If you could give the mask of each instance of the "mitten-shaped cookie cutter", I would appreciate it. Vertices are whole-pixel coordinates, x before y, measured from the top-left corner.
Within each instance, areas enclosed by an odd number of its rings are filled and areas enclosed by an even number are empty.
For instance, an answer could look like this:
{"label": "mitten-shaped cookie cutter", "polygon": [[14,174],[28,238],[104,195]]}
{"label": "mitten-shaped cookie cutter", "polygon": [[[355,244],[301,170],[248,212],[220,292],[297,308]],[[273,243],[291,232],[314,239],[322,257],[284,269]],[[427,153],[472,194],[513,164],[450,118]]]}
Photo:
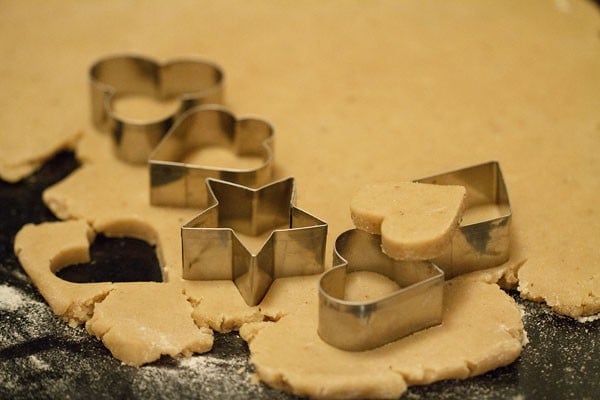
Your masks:
{"label": "mitten-shaped cookie cutter", "polygon": [[450,278],[462,274],[499,265],[507,261],[510,254],[510,232],[511,210],[508,194],[499,163],[495,161],[489,162],[416,180],[416,182],[446,185],[462,185],[466,188],[465,209],[462,222],[452,238],[451,246],[440,256],[432,261],[445,271],[446,277]]}
{"label": "mitten-shaped cookie cutter", "polygon": [[[105,57],[95,62],[90,69],[92,117],[94,123],[99,129],[111,132],[114,140],[117,156],[123,160],[135,163],[146,163],[150,153],[173,124],[177,117],[187,110],[199,104],[222,103],[222,94],[223,72],[216,64],[197,58],[185,58],[172,60],[165,63],[160,63],[148,57],[131,54],[122,54]],[[115,113],[112,103],[115,96],[132,94],[149,96],[159,99],[168,99],[175,98],[179,100],[179,105],[173,114],[153,120],[138,120],[121,117]]]}
{"label": "mitten-shaped cookie cutter", "polygon": [[[334,257],[334,267],[323,274],[319,282],[319,308],[318,333],[324,341],[340,349],[352,351],[361,351],[371,349],[396,340],[411,333],[442,323],[444,272],[431,262],[425,261],[401,261],[392,259],[381,251],[381,236],[357,229],[352,229],[341,234],[335,242]],[[379,299],[363,301],[351,301],[344,298],[347,274],[358,271],[369,271],[378,273],[386,276],[398,284],[399,289]]]}
{"label": "mitten-shaped cookie cutter", "polygon": [[[210,105],[191,108],[179,118],[150,156],[150,202],[154,205],[207,208],[207,187],[204,181],[209,178],[227,181],[250,187],[257,187],[270,181],[272,174],[273,148],[272,149],[273,129],[269,123],[261,119],[253,118],[238,119],[224,107],[217,105]],[[256,167],[244,169],[236,168],[224,168],[183,162],[186,156],[192,152],[214,146],[226,148],[238,156],[251,156],[260,158],[260,164]]]}
{"label": "mitten-shaped cookie cutter", "polygon": [[[274,280],[282,277],[317,274],[323,272],[327,229],[327,224],[318,218],[294,206],[294,178],[288,178],[254,189],[233,183],[208,178],[206,182],[209,197],[208,208],[183,226],[181,230],[183,253],[183,278],[189,280],[233,280],[248,306],[258,305]],[[255,236],[271,230],[271,234],[258,252],[254,255],[240,240],[234,231]]]}

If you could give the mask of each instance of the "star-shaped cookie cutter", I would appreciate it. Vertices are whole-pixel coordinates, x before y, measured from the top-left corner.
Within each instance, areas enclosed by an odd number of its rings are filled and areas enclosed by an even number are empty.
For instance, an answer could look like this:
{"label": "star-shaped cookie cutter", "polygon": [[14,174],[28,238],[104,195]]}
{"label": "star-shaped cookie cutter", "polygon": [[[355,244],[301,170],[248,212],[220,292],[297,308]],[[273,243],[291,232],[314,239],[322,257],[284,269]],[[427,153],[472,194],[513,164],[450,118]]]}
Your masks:
{"label": "star-shaped cookie cutter", "polygon": [[[258,305],[274,280],[281,277],[317,274],[323,272],[327,230],[327,224],[318,218],[294,206],[294,178],[289,178],[271,183],[257,189],[250,188],[229,182],[209,178],[206,182],[209,199],[209,207],[181,227],[183,257],[183,278],[189,280],[233,280],[247,305]],[[236,232],[254,236],[270,231],[270,236],[255,255],[240,240]]]}
{"label": "star-shaped cookie cutter", "polygon": [[[319,282],[319,304],[318,333],[324,341],[340,349],[351,351],[359,351],[368,350],[396,340],[411,333],[442,323],[444,272],[434,264],[428,261],[401,261],[390,258],[381,251],[381,236],[358,229],[351,229],[338,236],[334,250],[334,266],[322,275]],[[386,276],[398,284],[399,289],[382,297],[363,301],[345,300],[346,276],[356,271],[372,271]]]}
{"label": "star-shaped cookie cutter", "polygon": [[465,273],[496,266],[508,261],[510,254],[510,232],[511,210],[507,188],[498,161],[489,162],[416,180],[416,182],[447,185],[462,185],[466,188],[465,209],[461,223],[452,238],[451,246],[440,256],[432,261],[445,271],[446,277],[450,278]]}
{"label": "star-shaped cookie cutter", "polygon": [[[269,123],[261,119],[253,118],[238,119],[224,107],[217,105],[197,106],[185,112],[176,122],[149,157],[150,170],[150,201],[152,205],[207,208],[207,187],[204,182],[208,178],[223,180],[250,187],[257,187],[270,181],[272,174],[273,151],[272,147],[273,129]],[[186,156],[194,152],[209,147],[221,147],[229,150],[238,156],[251,156],[260,158],[261,163],[250,168],[224,168],[184,162]]]}
{"label": "star-shaped cookie cutter", "polygon": [[[92,120],[96,127],[112,133],[117,156],[123,160],[135,163],[146,163],[150,153],[172,125],[179,115],[196,105],[218,103],[222,101],[222,87],[224,76],[220,67],[213,63],[199,58],[182,58],[160,63],[151,58],[133,54],[119,54],[105,57],[96,61],[89,70],[91,92]],[[153,120],[138,120],[125,118],[114,112],[112,103],[115,96],[132,94],[149,96],[159,99],[177,98],[181,102],[173,114]]]}

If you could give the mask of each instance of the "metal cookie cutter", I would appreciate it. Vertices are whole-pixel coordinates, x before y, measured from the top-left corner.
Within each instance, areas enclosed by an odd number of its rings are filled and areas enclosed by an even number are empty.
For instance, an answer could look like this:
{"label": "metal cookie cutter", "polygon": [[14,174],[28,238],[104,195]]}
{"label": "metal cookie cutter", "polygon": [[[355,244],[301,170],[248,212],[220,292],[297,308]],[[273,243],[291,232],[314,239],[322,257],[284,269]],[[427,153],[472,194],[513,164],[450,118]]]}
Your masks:
{"label": "metal cookie cutter", "polygon": [[[183,268],[183,278],[190,280],[233,280],[247,304],[251,306],[259,304],[274,280],[281,277],[316,274],[323,271],[327,226],[325,222],[293,205],[294,191],[294,178],[274,182],[257,189],[253,189],[229,182],[211,179],[206,182],[209,195],[209,208],[182,226]],[[235,231],[249,235],[255,236],[273,230],[260,250],[255,255],[241,242]]]}
{"label": "metal cookie cutter", "polygon": [[[92,116],[94,124],[100,129],[112,132],[118,157],[129,162],[145,163],[150,153],[181,113],[194,106],[201,104],[218,103],[222,102],[222,91],[223,73],[217,65],[204,60],[193,58],[177,59],[162,64],[150,58],[131,54],[109,56],[96,61],[90,69]],[[181,103],[173,114],[160,119],[144,121],[122,118],[113,111],[112,102],[116,95],[134,94],[151,96],[160,99],[178,98]]]}
{"label": "metal cookie cutter", "polygon": [[500,167],[498,162],[493,161],[429,177],[416,180],[416,182],[448,185],[463,185],[466,189],[465,210],[459,228],[454,235],[450,247],[440,256],[432,261],[444,270],[448,279],[461,274],[492,267],[506,262],[509,258],[511,209],[507,190]]}
{"label": "metal cookie cutter", "polygon": [[[401,261],[392,259],[381,251],[381,237],[356,228],[342,233],[335,242],[334,259],[334,267],[323,274],[319,282],[319,310],[318,333],[324,341],[343,350],[356,351],[368,350],[385,344],[422,329],[442,323],[444,272],[431,262],[425,261]],[[365,301],[350,301],[344,299],[345,292],[346,276],[354,271],[371,271],[387,276],[398,284],[401,288],[382,298]]]}
{"label": "metal cookie cutter", "polygon": [[[225,108],[217,105],[195,107],[185,112],[175,123],[150,156],[150,202],[154,205],[207,208],[207,187],[204,179],[209,178],[224,180],[250,187],[257,187],[271,180],[273,152],[272,148],[273,134],[273,127],[264,120],[252,118],[238,119]],[[260,158],[260,164],[247,169],[233,168],[224,168],[184,162],[187,156],[208,147],[224,147],[239,156],[252,156]]]}

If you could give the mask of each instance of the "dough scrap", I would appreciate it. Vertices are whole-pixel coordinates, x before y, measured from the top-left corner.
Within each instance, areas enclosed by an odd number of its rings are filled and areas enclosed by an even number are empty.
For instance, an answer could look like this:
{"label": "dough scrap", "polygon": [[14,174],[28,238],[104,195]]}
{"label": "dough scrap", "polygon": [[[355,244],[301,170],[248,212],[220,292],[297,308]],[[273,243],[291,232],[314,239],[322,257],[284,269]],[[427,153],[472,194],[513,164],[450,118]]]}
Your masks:
{"label": "dough scrap", "polygon": [[[18,135],[4,134],[0,135],[0,178],[8,182],[16,182],[32,174],[57,153],[63,150],[74,150],[83,135],[83,131],[74,131],[70,128],[58,136],[47,135],[46,129],[40,126],[38,128],[25,137]],[[4,124],[3,130],[8,129]],[[2,117],[0,123],[4,122]]]}
{"label": "dough scrap", "polygon": [[257,307],[248,307],[235,285],[232,281],[185,281],[184,285],[186,294],[194,305],[193,318],[199,326],[204,326],[222,333],[237,330],[246,323],[258,321],[262,321],[264,317]]}
{"label": "dough scrap", "polygon": [[140,365],[154,361],[166,354],[175,357],[179,355],[189,356],[194,352],[205,352],[211,350],[213,341],[212,330],[197,326],[192,315],[193,309],[179,281],[163,283],[91,283],[81,284],[68,282],[57,277],[55,272],[66,266],[90,261],[89,246],[96,234],[84,220],[63,221],[36,225],[28,224],[19,231],[15,239],[15,251],[23,267],[54,312],[73,326],[84,323],[90,333],[100,338],[115,357],[130,365]]}
{"label": "dough scrap", "polygon": [[93,312],[94,303],[104,298],[113,288],[112,283],[93,283],[82,285],[65,281],[57,277],[54,273],[64,267],[73,264],[90,262],[89,246],[95,235],[94,231],[82,220],[53,223],[44,223],[39,225],[27,224],[17,234],[15,238],[14,250],[21,264],[31,279],[50,306],[54,313],[73,326],[77,325],[87,320]]}
{"label": "dough scrap", "polygon": [[174,290],[173,285],[148,283],[120,284],[101,302],[96,304],[92,318],[86,322],[86,329],[101,340],[114,356],[127,364],[137,366],[157,360],[163,355],[174,357],[206,352],[212,348],[213,342],[212,330],[205,328],[197,328],[191,315],[193,308],[181,291]]}
{"label": "dough scrap", "polygon": [[350,204],[351,216],[356,227],[373,234],[381,234],[383,251],[392,258],[403,260],[423,260],[432,259],[440,255],[450,244],[454,233],[458,227],[462,216],[466,191],[464,187],[452,185],[438,185],[408,182],[384,183],[371,184],[360,189],[352,199]]}
{"label": "dough scrap", "polygon": [[526,340],[519,310],[514,301],[496,285],[465,279],[457,278],[446,283],[444,313],[442,325],[427,329],[376,349],[362,352],[349,352],[337,349],[323,342],[317,334],[317,302],[313,300],[275,323],[258,323],[245,326],[240,332],[249,343],[252,362],[260,379],[271,385],[303,396],[333,398],[391,398],[400,396],[406,389],[406,385],[420,385],[443,379],[461,379],[480,374],[500,366],[510,364],[518,357]]}

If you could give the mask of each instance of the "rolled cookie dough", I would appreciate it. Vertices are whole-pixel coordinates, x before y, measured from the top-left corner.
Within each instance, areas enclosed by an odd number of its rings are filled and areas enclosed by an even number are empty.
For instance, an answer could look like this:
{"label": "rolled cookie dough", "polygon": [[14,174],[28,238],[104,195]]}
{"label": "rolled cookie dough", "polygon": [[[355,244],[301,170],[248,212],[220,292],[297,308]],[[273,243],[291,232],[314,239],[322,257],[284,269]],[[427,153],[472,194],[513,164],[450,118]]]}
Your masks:
{"label": "rolled cookie dough", "polygon": [[[55,137],[52,135],[47,135],[46,127],[39,126],[26,136],[5,134],[0,135],[0,179],[10,182],[16,182],[28,176],[34,172],[45,162],[51,158],[56,153],[62,150],[73,150],[82,136],[83,132],[70,129]],[[5,131],[9,129],[3,123],[4,112],[0,117],[0,123]]]}
{"label": "rolled cookie dough", "polygon": [[[591,237],[600,237],[600,226],[592,205],[600,202],[597,176],[599,172],[600,45],[597,35],[600,19],[595,5],[588,1],[552,2],[540,0],[524,3],[514,0],[499,2],[382,2],[380,7],[366,7],[359,3],[315,7],[300,1],[292,14],[284,5],[237,5],[233,13],[225,4],[207,9],[200,4],[183,0],[180,8],[158,3],[148,8],[134,2],[124,9],[100,3],[79,9],[68,2],[42,5],[25,1],[6,5],[0,15],[0,51],[7,56],[0,77],[0,123],[0,164],[10,167],[48,158],[79,131],[94,132],[90,125],[86,70],[94,58],[141,43],[135,50],[161,59],[198,52],[226,66],[228,98],[237,114],[249,112],[269,118],[277,128],[276,160],[286,160],[283,174],[295,176],[301,188],[300,203],[332,224],[330,246],[336,233],[349,227],[346,208],[322,199],[348,199],[357,189],[372,181],[405,180],[494,159],[501,161],[514,209],[512,258],[507,267],[522,266],[522,296],[549,303],[557,311],[574,317],[600,312],[597,254]],[[85,161],[112,160],[110,145],[94,134],[85,134],[77,153]],[[144,24],[149,15],[162,15],[156,27]],[[348,30],[335,29],[350,17],[355,22]],[[264,40],[266,31],[281,32],[283,36]],[[262,43],[258,46],[238,47],[242,35],[245,43]],[[294,65],[290,73],[281,73],[281,65]],[[92,22],[85,17],[92,14],[105,16]],[[18,179],[25,171],[11,177],[3,173],[3,179]],[[65,17],[61,19],[46,18],[49,12]],[[104,20],[116,21],[104,30]],[[171,28],[174,23],[183,28],[175,33]],[[564,246],[566,237],[576,245]],[[291,22],[300,29],[286,29]],[[301,80],[294,71],[304,71]],[[352,169],[344,162],[352,158]]]}
{"label": "rolled cookie dough", "polygon": [[454,233],[458,227],[462,216],[466,191],[463,186],[426,184],[409,182],[381,183],[368,185],[362,188],[355,194],[350,203],[351,217],[356,227],[373,234],[381,234],[383,251],[392,258],[403,260],[423,260],[432,259],[440,255],[450,244]]}
{"label": "rolled cookie dough", "polygon": [[193,308],[184,295],[182,289],[178,290],[167,284],[145,283],[117,285],[103,301],[95,305],[93,316],[86,324],[86,329],[101,340],[115,357],[131,365],[140,365],[157,360],[161,355],[178,356],[188,356],[195,352],[202,353],[211,350],[213,343],[213,335],[210,329],[196,326],[192,317]]}
{"label": "rolled cookie dough", "polygon": [[180,283],[114,283],[78,284],[65,281],[57,277],[54,272],[67,265],[89,261],[89,243],[93,240],[94,232],[83,220],[27,225],[15,237],[15,251],[23,267],[55,313],[73,325],[87,321],[86,328],[92,334],[99,337],[116,358],[130,365],[140,365],[157,360],[163,355],[177,356],[189,355],[193,352],[205,352],[211,349],[213,341],[212,331],[206,328],[199,328],[192,317],[193,307],[187,300]]}
{"label": "rolled cookie dough", "polygon": [[296,311],[289,314],[276,323],[263,323],[248,324],[240,332],[249,342],[251,358],[260,379],[272,386],[286,390],[298,395],[325,398],[396,398],[406,390],[407,385],[420,385],[443,379],[463,379],[512,362],[518,357],[526,340],[519,310],[512,299],[496,285],[457,278],[446,283],[443,323],[373,350],[361,352],[347,352],[328,345],[320,339],[317,333],[317,303],[312,300]]}
{"label": "rolled cookie dough", "polygon": [[[193,211],[153,210],[147,203],[147,171],[128,168],[115,161],[108,141],[89,126],[86,68],[95,57],[136,45],[136,50],[165,60],[174,55],[202,53],[226,66],[229,103],[236,113],[252,113],[269,118],[276,127],[279,176],[295,175],[299,186],[298,204],[330,222],[330,242],[350,225],[346,206],[338,204],[371,181],[407,180],[493,159],[501,162],[514,208],[511,259],[505,266],[475,275],[492,281],[502,276],[521,279],[521,295],[550,303],[557,311],[573,316],[599,312],[597,245],[588,238],[600,237],[600,220],[593,205],[600,203],[599,173],[600,45],[597,34],[600,18],[592,3],[574,0],[561,7],[550,1],[454,2],[382,1],[376,8],[348,2],[318,5],[298,2],[291,14],[287,5],[267,3],[204,6],[193,1],[178,7],[156,1],[151,8],[133,2],[122,8],[99,2],[80,8],[68,3],[6,3],[0,16],[1,49],[8,56],[0,73],[3,135],[16,142],[39,132],[49,141],[38,148],[24,141],[22,146],[49,157],[66,137],[82,128],[86,133],[77,150],[86,166],[49,191],[45,200],[60,217],[84,220],[97,231],[110,230],[116,235],[135,233],[156,243],[166,278],[176,280],[179,268],[178,219],[186,219]],[[220,297],[233,298],[237,291],[233,283],[184,289],[205,323],[228,328],[257,319],[254,311],[230,301],[222,312],[214,309]],[[306,291],[276,292],[277,281],[258,309],[279,319],[304,305]],[[34,265],[30,269],[48,268],[50,252],[35,257],[42,235],[35,241],[20,241],[20,261]],[[106,287],[83,286],[77,290],[91,305],[105,297]],[[70,298],[54,296],[46,289],[44,296],[59,315],[70,307]],[[0,154],[3,163],[27,163],[29,151]],[[79,322],[87,320],[93,307],[85,306],[75,313]],[[96,195],[107,196],[106,208],[97,208]],[[109,185],[84,191],[98,178]],[[152,26],[144,22],[154,15],[161,15]],[[92,21],[87,15],[103,16]]]}

